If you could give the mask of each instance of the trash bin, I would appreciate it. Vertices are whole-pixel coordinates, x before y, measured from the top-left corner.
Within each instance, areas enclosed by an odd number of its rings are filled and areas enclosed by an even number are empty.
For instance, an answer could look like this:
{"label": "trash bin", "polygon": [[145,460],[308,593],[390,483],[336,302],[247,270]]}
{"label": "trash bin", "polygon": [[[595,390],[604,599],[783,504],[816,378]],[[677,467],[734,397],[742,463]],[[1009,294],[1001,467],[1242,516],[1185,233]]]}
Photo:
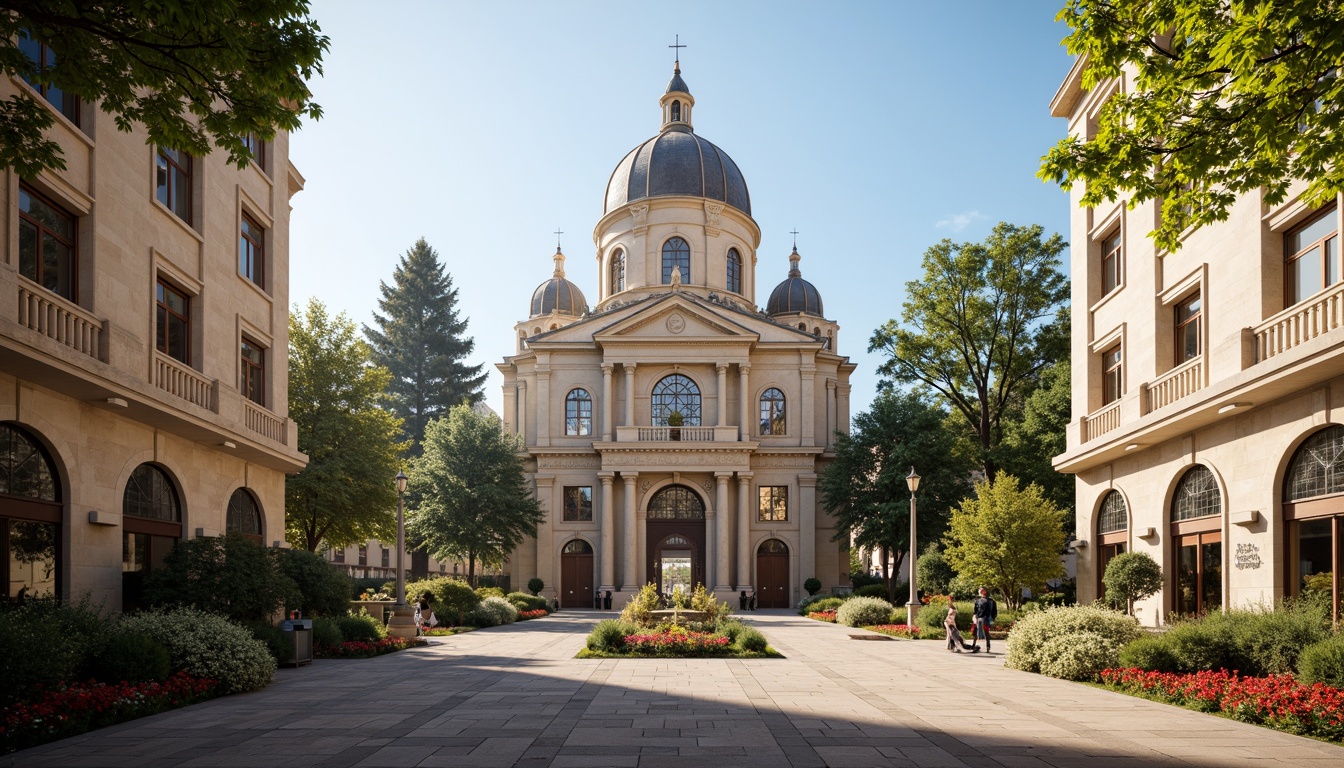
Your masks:
{"label": "trash bin", "polygon": [[596,592],[594,594],[594,606],[593,606],[595,610],[601,610],[602,606],[602,598],[600,594]]}
{"label": "trash bin", "polygon": [[292,619],[283,621],[281,627],[285,637],[286,647],[291,653],[290,660],[284,663],[296,667],[312,663],[313,659],[313,622],[309,619]]}
{"label": "trash bin", "polygon": [[607,590],[603,599],[603,608],[606,610],[611,610],[612,606],[612,591]]}

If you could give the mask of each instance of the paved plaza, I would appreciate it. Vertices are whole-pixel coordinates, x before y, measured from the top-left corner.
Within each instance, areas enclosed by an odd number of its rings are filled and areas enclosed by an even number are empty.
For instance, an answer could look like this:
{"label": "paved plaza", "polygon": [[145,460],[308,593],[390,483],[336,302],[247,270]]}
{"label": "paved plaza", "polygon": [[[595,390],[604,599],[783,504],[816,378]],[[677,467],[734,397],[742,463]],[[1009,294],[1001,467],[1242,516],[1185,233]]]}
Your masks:
{"label": "paved plaza", "polygon": [[749,614],[786,660],[574,660],[598,612],[565,612],[548,618],[436,640],[434,646],[367,660],[325,660],[298,670],[281,670],[275,683],[263,691],[220,699],[0,758],[0,766],[445,766],[640,766],[1015,766],[1344,766],[1344,748],[1085,686],[1005,669],[999,642],[994,656],[951,655],[937,642],[853,640],[866,633],[778,612]]}

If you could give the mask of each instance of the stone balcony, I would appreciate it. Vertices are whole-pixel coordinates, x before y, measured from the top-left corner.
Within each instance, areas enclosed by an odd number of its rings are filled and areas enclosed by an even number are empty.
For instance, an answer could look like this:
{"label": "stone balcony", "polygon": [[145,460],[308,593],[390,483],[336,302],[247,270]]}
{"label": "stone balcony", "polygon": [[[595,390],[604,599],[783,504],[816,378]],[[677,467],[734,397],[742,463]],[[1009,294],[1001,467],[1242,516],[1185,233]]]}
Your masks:
{"label": "stone balcony", "polygon": [[616,427],[616,443],[650,443],[648,442],[667,443],[679,442],[688,443],[722,443],[739,441],[739,428],[733,424],[729,426],[687,426],[677,427],[655,426],[624,426]]}

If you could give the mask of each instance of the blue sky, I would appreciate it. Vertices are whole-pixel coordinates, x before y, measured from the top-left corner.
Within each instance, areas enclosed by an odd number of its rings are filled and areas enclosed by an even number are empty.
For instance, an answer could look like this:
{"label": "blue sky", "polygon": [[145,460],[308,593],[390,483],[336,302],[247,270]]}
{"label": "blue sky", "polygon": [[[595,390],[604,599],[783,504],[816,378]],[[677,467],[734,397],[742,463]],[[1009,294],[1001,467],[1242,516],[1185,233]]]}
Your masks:
{"label": "blue sky", "polygon": [[919,278],[924,249],[943,238],[979,241],[1000,219],[1069,235],[1067,194],[1034,178],[1040,158],[1065,131],[1064,122],[1048,115],[1048,104],[1072,63],[1059,44],[1068,29],[1052,20],[1063,0],[1001,0],[997,2],[383,2],[316,0],[311,11],[332,42],[323,77],[309,84],[326,115],[292,136],[291,157],[308,186],[292,199],[291,300],[301,305],[314,296],[360,323],[371,323],[380,281],[389,281],[398,258],[422,235],[439,253],[459,290],[459,305],[477,345],[473,361],[487,364],[486,401],[498,411],[502,401],[496,363],[513,350],[512,326],[526,317],[531,291],[551,274],[556,228],[562,229],[568,274],[595,303],[597,280],[592,235],[609,175],[623,155],[659,130],[659,99],[671,74],[673,36],[681,35],[683,76],[696,99],[695,130],[731,155],[746,177],[762,239],[757,264],[758,305],[786,274],[795,227],[804,275],[820,289],[828,316],[841,324],[840,350],[860,366],[853,377],[852,412],[866,410],[876,390],[879,358],[865,351],[874,328],[899,315],[906,282]]}

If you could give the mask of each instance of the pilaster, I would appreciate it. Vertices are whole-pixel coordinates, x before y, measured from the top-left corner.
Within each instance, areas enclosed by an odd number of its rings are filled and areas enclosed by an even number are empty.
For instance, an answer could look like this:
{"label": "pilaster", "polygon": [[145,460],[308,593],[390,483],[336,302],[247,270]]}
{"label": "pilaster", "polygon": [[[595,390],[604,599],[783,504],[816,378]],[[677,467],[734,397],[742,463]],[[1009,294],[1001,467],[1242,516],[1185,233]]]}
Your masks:
{"label": "pilaster", "polygon": [[716,506],[718,510],[717,525],[711,532],[707,530],[710,540],[717,540],[716,560],[714,566],[714,578],[710,580],[716,593],[732,591],[730,564],[732,516],[729,509],[728,482],[733,473],[729,472],[715,472],[716,488]]}
{"label": "pilaster", "polygon": [[714,426],[724,426],[727,422],[727,390],[726,381],[728,364],[724,363],[716,363],[717,379],[717,389],[716,393],[717,403],[717,419]]}
{"label": "pilaster", "polygon": [[621,477],[624,483],[623,542],[622,560],[623,566],[623,580],[622,589],[627,590],[637,590],[642,584],[639,578],[638,565],[636,554],[638,539],[636,517],[636,484],[638,472],[622,472]]}
{"label": "pilaster", "polygon": [[536,431],[536,446],[545,447],[550,445],[550,427],[551,421],[549,417],[550,393],[550,370],[548,365],[537,365],[536,370],[536,412],[537,416]]}
{"label": "pilaster", "polygon": [[612,440],[613,432],[612,418],[613,374],[614,364],[605,363],[601,366],[603,377],[601,416],[601,432],[602,440],[608,442]]}
{"label": "pilaster", "polygon": [[600,537],[599,589],[603,592],[615,590],[614,531],[613,485],[615,472],[605,471],[597,473],[601,487],[599,499]]}
{"label": "pilaster", "polygon": [[535,475],[538,499],[545,515],[537,530],[537,574],[547,585],[544,591],[552,600],[558,598],[560,577],[553,548],[554,530],[554,523],[558,518],[558,507],[555,489],[555,477],[551,475]]}
{"label": "pilaster", "polygon": [[751,583],[750,540],[750,517],[753,507],[751,503],[752,480],[754,475],[750,473],[738,473],[738,502],[737,519],[738,523],[737,546],[737,590],[754,591]]}
{"label": "pilaster", "polygon": [[748,441],[752,435],[750,427],[752,423],[750,411],[751,403],[749,380],[750,366],[739,364],[739,441]]}
{"label": "pilaster", "polygon": [[798,515],[799,537],[799,584],[808,578],[816,576],[816,490],[817,474],[799,474],[798,479],[799,492]]}
{"label": "pilaster", "polygon": [[634,406],[635,402],[634,379],[634,375],[636,367],[636,363],[622,363],[625,382],[624,392],[625,398],[625,410],[623,426],[635,426]]}

